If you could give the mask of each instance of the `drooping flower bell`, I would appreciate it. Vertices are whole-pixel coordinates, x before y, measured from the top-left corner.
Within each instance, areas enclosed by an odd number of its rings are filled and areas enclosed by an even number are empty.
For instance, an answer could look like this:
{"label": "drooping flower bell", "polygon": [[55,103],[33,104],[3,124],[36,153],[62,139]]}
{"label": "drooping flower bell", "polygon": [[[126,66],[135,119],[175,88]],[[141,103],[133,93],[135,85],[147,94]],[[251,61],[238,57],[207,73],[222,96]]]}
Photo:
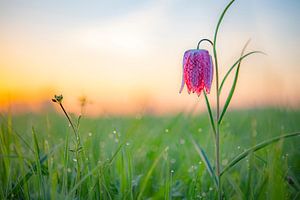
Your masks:
{"label": "drooping flower bell", "polygon": [[180,94],[184,88],[184,84],[186,84],[188,91],[188,93],[192,92],[195,93],[195,91],[199,97],[201,93],[204,88],[205,88],[206,93],[210,93],[211,86],[213,77],[213,64],[212,59],[208,51],[207,50],[199,49],[191,49],[193,50],[188,50],[184,53],[183,62],[183,67],[182,84],[180,90]]}

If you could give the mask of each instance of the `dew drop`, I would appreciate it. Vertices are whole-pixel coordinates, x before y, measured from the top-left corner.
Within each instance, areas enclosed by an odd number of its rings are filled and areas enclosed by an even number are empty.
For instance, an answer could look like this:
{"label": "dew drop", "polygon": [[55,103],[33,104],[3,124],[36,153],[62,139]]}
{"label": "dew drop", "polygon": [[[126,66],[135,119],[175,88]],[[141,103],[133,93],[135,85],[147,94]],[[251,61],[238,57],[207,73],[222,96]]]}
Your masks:
{"label": "dew drop", "polygon": [[184,139],[180,139],[179,143],[182,145],[185,144],[185,140]]}
{"label": "dew drop", "polygon": [[228,161],[229,160],[225,159],[223,161],[222,159],[222,164],[223,166],[227,165]]}

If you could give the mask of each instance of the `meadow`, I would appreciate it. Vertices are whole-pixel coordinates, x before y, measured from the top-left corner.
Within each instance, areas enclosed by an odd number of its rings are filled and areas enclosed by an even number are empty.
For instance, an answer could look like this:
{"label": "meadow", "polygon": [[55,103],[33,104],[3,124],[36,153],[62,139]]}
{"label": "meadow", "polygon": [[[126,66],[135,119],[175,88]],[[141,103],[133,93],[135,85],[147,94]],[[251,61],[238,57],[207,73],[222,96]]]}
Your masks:
{"label": "meadow", "polygon": [[[20,114],[12,116],[6,113],[1,113],[0,144],[0,199],[217,199],[216,187],[191,140],[196,141],[207,153],[209,159],[214,158],[214,142],[209,120],[206,114],[195,115],[179,113],[176,115],[164,116],[140,115],[128,117],[104,116],[96,118],[82,117],[78,129],[80,145],[76,152],[76,139],[70,125],[63,114],[52,111],[48,111],[40,114]],[[300,199],[300,137],[296,136],[275,142],[258,151],[251,153],[232,168],[224,173],[222,177],[222,186],[225,199]],[[288,133],[292,133],[300,130],[300,110],[269,108],[241,110],[228,112],[220,127],[221,169],[225,168],[235,156],[242,153],[252,146],[264,140]],[[73,120],[77,120],[77,116],[71,115]],[[215,160],[210,160],[213,167]]]}

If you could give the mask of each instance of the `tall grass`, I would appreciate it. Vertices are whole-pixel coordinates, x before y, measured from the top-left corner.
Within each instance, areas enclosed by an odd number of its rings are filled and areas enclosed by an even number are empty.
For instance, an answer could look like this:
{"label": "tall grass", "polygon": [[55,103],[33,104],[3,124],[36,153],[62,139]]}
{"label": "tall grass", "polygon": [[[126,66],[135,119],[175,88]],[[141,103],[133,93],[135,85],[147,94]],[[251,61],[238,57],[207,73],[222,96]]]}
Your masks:
{"label": "tall grass", "polygon": [[[121,117],[83,118],[79,129],[84,155],[80,160],[80,180],[77,180],[77,164],[74,160],[73,143],[74,135],[64,117],[51,112],[44,114],[30,114],[13,116],[2,114],[0,120],[0,199],[145,199],[149,198],[156,199],[215,199],[217,195],[217,188],[188,136],[192,136],[206,152],[208,159],[214,156],[213,136],[210,132],[210,122],[204,115],[194,116],[179,114],[175,116],[155,117],[146,115],[141,118],[129,117]],[[300,112],[275,109],[263,109],[231,112],[227,113],[228,117],[221,128],[221,149],[220,162],[223,169],[230,164],[237,154],[246,156],[223,174],[223,188],[226,199],[299,199],[300,183],[299,136],[284,140],[280,140],[256,151],[248,151],[251,147],[267,139],[277,137],[300,129]]]}

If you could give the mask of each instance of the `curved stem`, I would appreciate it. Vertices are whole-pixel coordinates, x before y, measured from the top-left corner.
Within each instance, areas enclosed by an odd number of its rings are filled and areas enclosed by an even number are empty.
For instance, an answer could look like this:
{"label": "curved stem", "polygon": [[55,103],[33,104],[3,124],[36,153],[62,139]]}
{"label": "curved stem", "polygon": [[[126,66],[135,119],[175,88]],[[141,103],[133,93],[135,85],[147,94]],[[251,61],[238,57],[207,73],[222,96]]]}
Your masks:
{"label": "curved stem", "polygon": [[221,200],[222,198],[221,175],[220,177],[220,159],[219,136],[219,123],[218,123],[220,115],[220,110],[219,91],[219,81],[218,64],[216,46],[217,36],[219,28],[221,24],[223,18],[225,14],[229,8],[235,0],[232,0],[226,7],[222,13],[218,21],[218,24],[217,24],[214,36],[213,45],[213,50],[215,63],[216,75],[216,96],[217,100],[216,104],[217,110],[217,115],[215,124],[216,124],[216,168],[216,172],[218,179],[218,199]]}
{"label": "curved stem", "polygon": [[205,41],[209,42],[213,47],[213,42],[211,40],[204,38],[206,39],[202,39],[198,42],[197,47],[197,49],[199,49],[200,43],[204,41]]}

